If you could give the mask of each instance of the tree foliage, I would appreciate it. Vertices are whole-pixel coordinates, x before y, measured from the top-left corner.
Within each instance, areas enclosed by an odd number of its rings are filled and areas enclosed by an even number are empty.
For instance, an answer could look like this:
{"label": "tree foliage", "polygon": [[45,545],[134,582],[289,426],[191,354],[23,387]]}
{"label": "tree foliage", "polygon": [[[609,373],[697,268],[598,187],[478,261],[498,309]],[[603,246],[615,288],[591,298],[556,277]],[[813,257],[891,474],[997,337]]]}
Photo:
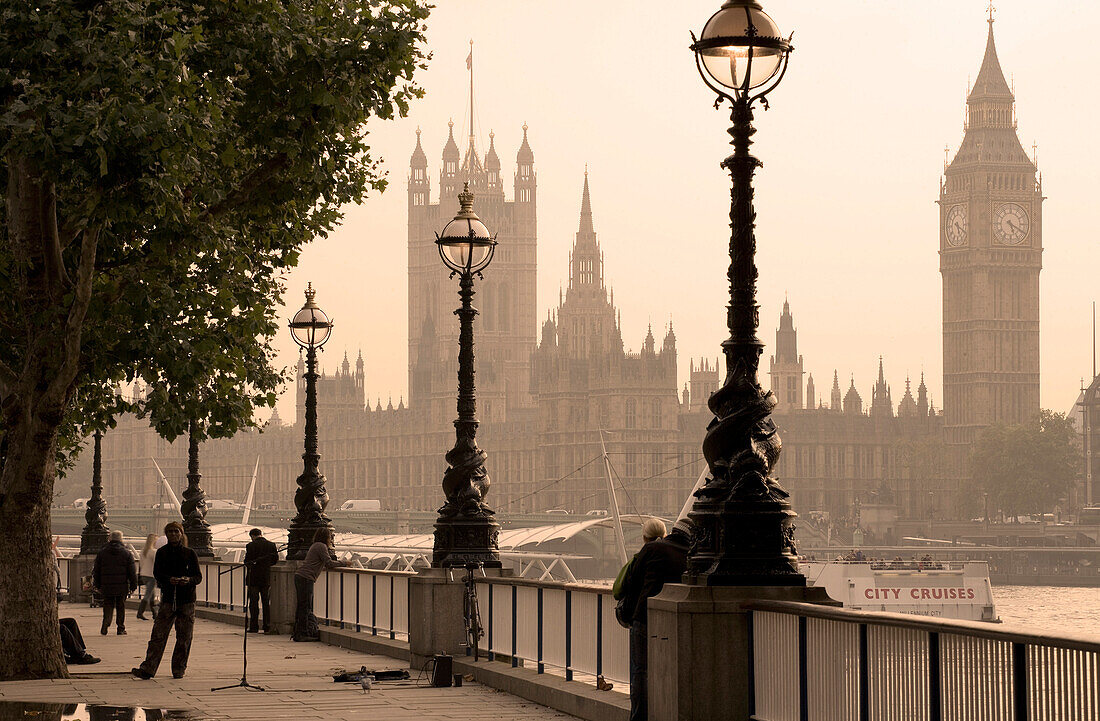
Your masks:
{"label": "tree foliage", "polygon": [[1076,433],[1071,421],[1064,414],[1044,410],[1028,422],[1016,425],[997,424],[985,430],[973,446],[970,457],[970,476],[977,490],[988,494],[991,508],[998,509],[1010,516],[1048,512],[1069,493],[1080,471],[1081,462]]}
{"label": "tree foliage", "polygon": [[182,434],[196,413],[207,420],[204,433],[226,436],[250,421],[255,403],[270,402],[280,376],[270,365],[284,270],[296,263],[302,244],[327,235],[340,219],[340,207],[386,187],[376,159],[370,154],[366,121],[400,116],[420,92],[411,79],[425,59],[421,46],[427,9],[420,0],[62,0],[49,3],[0,0],[0,338],[0,429],[4,450],[0,481],[0,652],[0,679],[66,675],[57,637],[49,554],[49,509],[58,451],[83,432],[107,425],[123,405],[111,391],[114,384],[142,377],[152,389],[146,408],[162,435]]}

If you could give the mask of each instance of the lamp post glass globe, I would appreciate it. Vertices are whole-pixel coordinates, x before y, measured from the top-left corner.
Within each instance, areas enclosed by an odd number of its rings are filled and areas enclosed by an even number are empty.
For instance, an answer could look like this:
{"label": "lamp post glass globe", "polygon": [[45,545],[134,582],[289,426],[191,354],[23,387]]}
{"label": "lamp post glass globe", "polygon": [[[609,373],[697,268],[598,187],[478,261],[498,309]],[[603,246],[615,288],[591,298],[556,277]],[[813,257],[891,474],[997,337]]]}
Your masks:
{"label": "lamp post glass globe", "polygon": [[698,56],[702,70],[720,87],[740,93],[746,93],[767,83],[779,73],[791,48],[788,40],[783,38],[777,25],[755,0],[729,0],[707,22],[700,37],[692,47]]}
{"label": "lamp post glass globe", "polygon": [[289,325],[294,340],[300,347],[320,347],[329,339],[333,324],[326,314],[314,303],[315,293],[310,283],[305,292],[306,301],[302,308],[296,313]]}
{"label": "lamp post glass globe", "polygon": [[474,195],[469,191],[468,182],[459,196],[460,210],[437,237],[436,241],[442,261],[452,271],[458,273],[476,273],[485,269],[491,261],[497,243],[484,224],[473,210]]}

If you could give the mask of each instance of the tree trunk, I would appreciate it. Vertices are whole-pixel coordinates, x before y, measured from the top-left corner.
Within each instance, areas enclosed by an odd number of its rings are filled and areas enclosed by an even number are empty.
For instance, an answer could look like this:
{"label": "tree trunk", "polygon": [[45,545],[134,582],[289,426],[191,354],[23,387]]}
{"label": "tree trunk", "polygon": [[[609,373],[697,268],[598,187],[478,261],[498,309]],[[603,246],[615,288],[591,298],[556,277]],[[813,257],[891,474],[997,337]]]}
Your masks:
{"label": "tree trunk", "polygon": [[58,630],[55,569],[50,540],[50,509],[55,478],[58,433],[74,393],[80,357],[82,328],[90,297],[99,230],[87,228],[81,233],[81,245],[75,278],[65,269],[57,227],[55,190],[53,184],[34,162],[19,156],[8,157],[7,240],[16,267],[14,307],[23,319],[7,319],[6,326],[27,328],[16,372],[0,362],[0,412],[7,447],[0,476],[0,680],[68,677]]}
{"label": "tree trunk", "polygon": [[47,678],[67,678],[68,674],[61,648],[57,610],[55,564],[50,542],[50,507],[54,485],[57,424],[45,423],[30,413],[25,413],[8,429],[10,440],[0,480],[0,488],[5,489],[0,501],[0,649],[0,681]]}

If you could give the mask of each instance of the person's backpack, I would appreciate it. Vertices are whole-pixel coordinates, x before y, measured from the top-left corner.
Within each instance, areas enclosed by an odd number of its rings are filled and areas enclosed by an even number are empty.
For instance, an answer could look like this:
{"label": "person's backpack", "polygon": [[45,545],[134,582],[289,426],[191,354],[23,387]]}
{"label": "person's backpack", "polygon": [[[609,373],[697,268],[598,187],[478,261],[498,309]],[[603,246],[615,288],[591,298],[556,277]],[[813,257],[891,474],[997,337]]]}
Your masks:
{"label": "person's backpack", "polygon": [[634,610],[634,604],[628,603],[628,599],[625,586],[625,580],[630,573],[634,563],[636,556],[630,559],[622,568],[617,576],[613,586],[613,597],[617,601],[614,612],[617,622],[625,628],[630,628],[632,624],[632,618]]}

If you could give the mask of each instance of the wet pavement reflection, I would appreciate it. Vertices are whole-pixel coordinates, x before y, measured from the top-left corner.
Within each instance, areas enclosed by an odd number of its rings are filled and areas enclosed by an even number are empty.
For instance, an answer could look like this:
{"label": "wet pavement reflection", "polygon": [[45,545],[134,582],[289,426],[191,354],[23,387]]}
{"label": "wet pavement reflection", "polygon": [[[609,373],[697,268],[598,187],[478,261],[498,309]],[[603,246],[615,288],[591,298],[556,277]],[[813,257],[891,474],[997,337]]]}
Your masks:
{"label": "wet pavement reflection", "polygon": [[53,704],[49,703],[0,701],[0,721],[208,721],[214,717],[197,711],[84,704]]}

